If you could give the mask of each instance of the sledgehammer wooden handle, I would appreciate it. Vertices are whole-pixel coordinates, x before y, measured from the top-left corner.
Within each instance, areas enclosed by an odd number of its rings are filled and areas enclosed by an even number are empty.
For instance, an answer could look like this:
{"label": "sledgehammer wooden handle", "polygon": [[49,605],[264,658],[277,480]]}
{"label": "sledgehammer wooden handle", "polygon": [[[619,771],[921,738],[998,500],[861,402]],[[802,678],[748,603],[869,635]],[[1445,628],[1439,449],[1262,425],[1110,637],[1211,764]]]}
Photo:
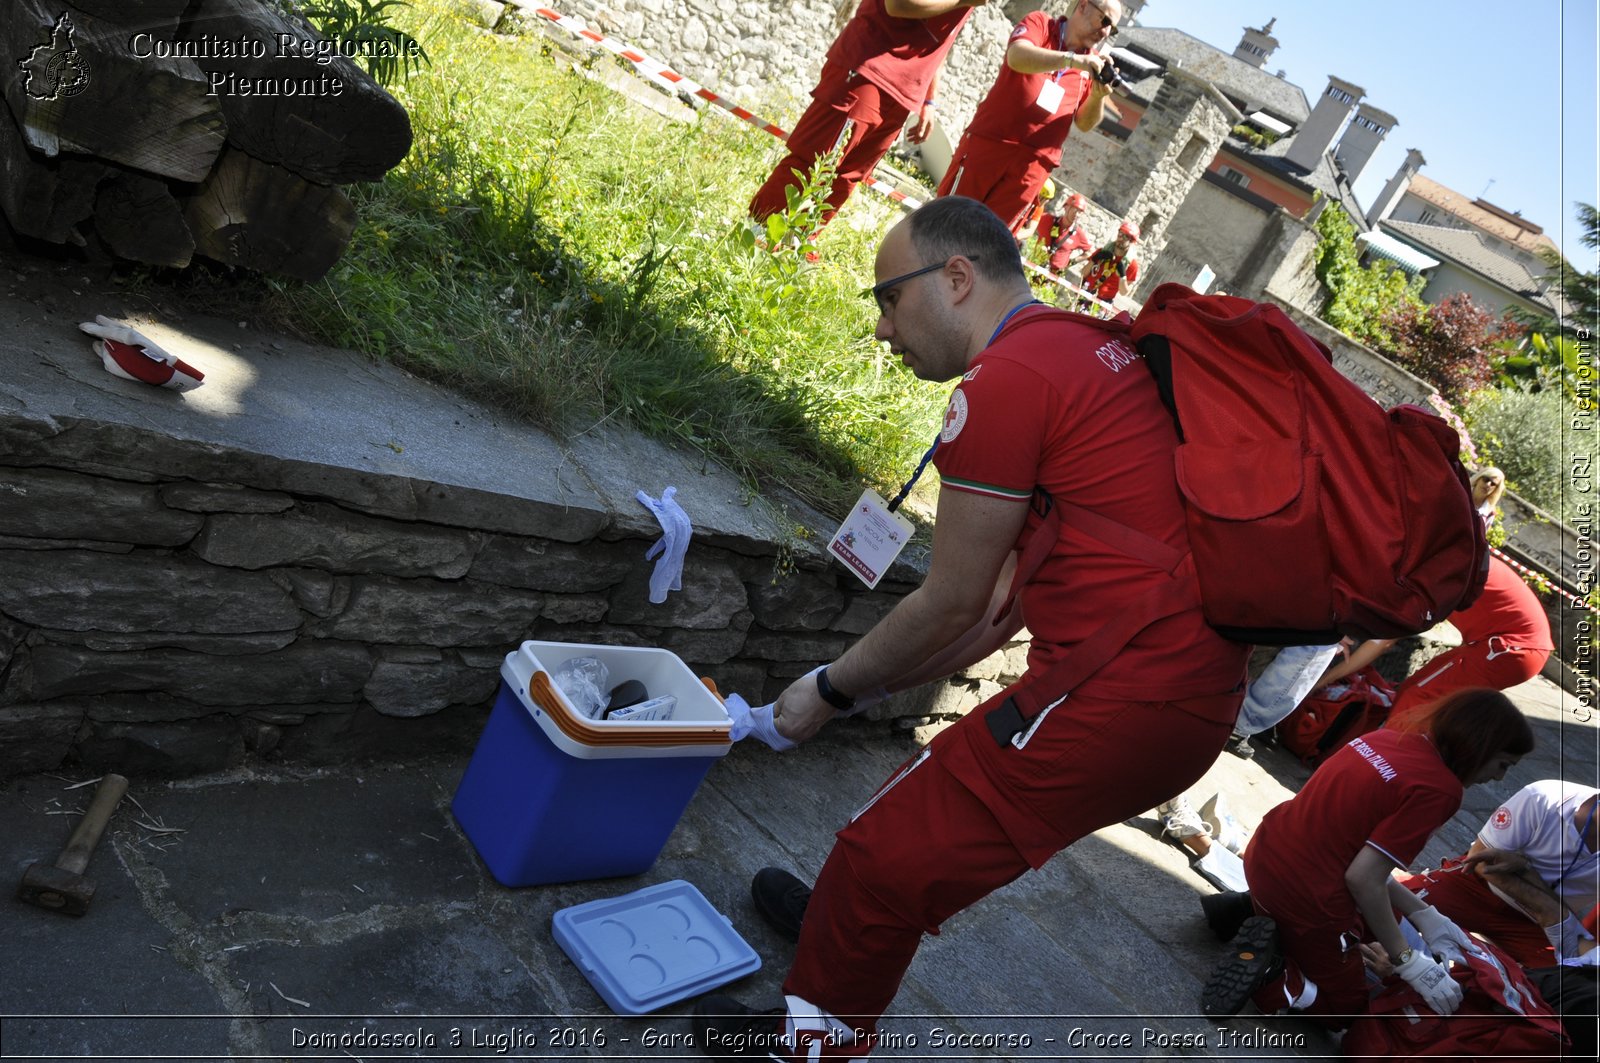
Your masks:
{"label": "sledgehammer wooden handle", "polygon": [[88,810],[70,837],[64,850],[56,862],[56,866],[75,875],[82,875],[112,814],[127,790],[129,783],[125,777],[115,774],[106,774],[100,781]]}

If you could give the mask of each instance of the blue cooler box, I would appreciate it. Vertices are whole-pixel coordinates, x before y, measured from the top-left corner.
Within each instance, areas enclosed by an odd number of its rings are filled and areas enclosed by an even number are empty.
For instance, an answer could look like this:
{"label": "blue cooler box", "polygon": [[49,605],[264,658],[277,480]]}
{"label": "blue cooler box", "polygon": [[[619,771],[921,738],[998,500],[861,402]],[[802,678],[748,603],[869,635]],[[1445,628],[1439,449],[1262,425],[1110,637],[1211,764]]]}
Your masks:
{"label": "blue cooler box", "polygon": [[[720,702],[672,652],[658,649],[528,641],[506,658],[501,670],[503,681],[488,723],[454,797],[451,810],[496,880],[513,887],[633,875],[650,869],[710,766],[729,750],[731,721]],[[591,720],[575,711],[550,681],[549,670],[571,657],[600,658],[613,685],[632,679],[642,681],[652,696],[671,693],[678,699],[672,718],[664,721]]]}

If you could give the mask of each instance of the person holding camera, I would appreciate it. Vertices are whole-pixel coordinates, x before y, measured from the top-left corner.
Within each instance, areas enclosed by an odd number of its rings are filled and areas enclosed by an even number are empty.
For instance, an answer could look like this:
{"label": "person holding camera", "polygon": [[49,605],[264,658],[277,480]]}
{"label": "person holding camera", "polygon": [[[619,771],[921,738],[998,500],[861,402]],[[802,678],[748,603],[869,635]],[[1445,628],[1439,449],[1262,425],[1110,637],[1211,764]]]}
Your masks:
{"label": "person holding camera", "polygon": [[1099,124],[1115,68],[1109,59],[1091,50],[1114,35],[1123,11],[1119,0],[1077,0],[1069,15],[1055,18],[1040,10],[1027,15],[1013,30],[997,80],[976,111],[962,137],[938,191],[938,196],[959,195],[985,202],[1017,235],[1046,180],[1060,161],[1063,145],[1074,126],[1085,133]]}

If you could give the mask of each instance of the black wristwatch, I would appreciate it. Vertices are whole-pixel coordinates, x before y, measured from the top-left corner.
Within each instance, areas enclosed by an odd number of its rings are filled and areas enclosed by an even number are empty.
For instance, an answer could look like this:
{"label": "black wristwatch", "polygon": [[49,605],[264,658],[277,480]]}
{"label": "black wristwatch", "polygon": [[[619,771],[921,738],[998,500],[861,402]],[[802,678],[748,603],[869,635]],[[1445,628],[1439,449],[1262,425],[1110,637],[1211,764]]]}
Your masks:
{"label": "black wristwatch", "polygon": [[848,711],[854,707],[855,699],[845,695],[833,688],[827,676],[827,667],[817,670],[816,677],[816,683],[819,696],[826,702],[840,711]]}

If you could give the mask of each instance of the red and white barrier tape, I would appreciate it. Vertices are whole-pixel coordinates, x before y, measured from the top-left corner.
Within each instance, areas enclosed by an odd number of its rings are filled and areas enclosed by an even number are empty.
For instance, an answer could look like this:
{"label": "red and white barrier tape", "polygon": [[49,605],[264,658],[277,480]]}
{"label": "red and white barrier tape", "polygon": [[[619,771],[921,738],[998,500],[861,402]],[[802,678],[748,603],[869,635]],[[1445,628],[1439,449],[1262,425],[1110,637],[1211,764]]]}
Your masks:
{"label": "red and white barrier tape", "polygon": [[1600,610],[1553,583],[1549,577],[1515,560],[1497,548],[1491,547],[1491,553],[1523,575],[1536,577],[1552,591],[1576,606],[1600,616]]}
{"label": "red and white barrier tape", "polygon": [[[532,9],[534,13],[572,34],[598,45],[626,60],[646,79],[673,90],[687,91],[722,108],[737,117],[785,142],[789,133],[733,101],[704,87],[630,45],[612,39],[590,28],[581,20],[544,7]],[[907,210],[915,210],[922,205],[921,201],[909,196],[876,177],[869,176],[860,183],[900,204]]]}
{"label": "red and white barrier tape", "polygon": [[627,60],[650,80],[666,82],[674,88],[690,92],[781,139],[786,139],[787,132],[731,101],[701,86],[692,80],[629,45],[611,39],[591,29],[581,20],[541,7],[533,9],[535,13],[571,33],[601,46]]}
{"label": "red and white barrier tape", "polygon": [[[1087,305],[1087,309],[1076,311],[1104,319],[1111,319],[1121,312],[1112,304],[1104,301],[1086,291],[1079,288],[1068,278],[1023,258],[1023,264],[1026,269],[1036,275],[1049,281],[1078,300],[1075,306],[1081,307]],[[1069,306],[1065,309],[1075,309]]]}

